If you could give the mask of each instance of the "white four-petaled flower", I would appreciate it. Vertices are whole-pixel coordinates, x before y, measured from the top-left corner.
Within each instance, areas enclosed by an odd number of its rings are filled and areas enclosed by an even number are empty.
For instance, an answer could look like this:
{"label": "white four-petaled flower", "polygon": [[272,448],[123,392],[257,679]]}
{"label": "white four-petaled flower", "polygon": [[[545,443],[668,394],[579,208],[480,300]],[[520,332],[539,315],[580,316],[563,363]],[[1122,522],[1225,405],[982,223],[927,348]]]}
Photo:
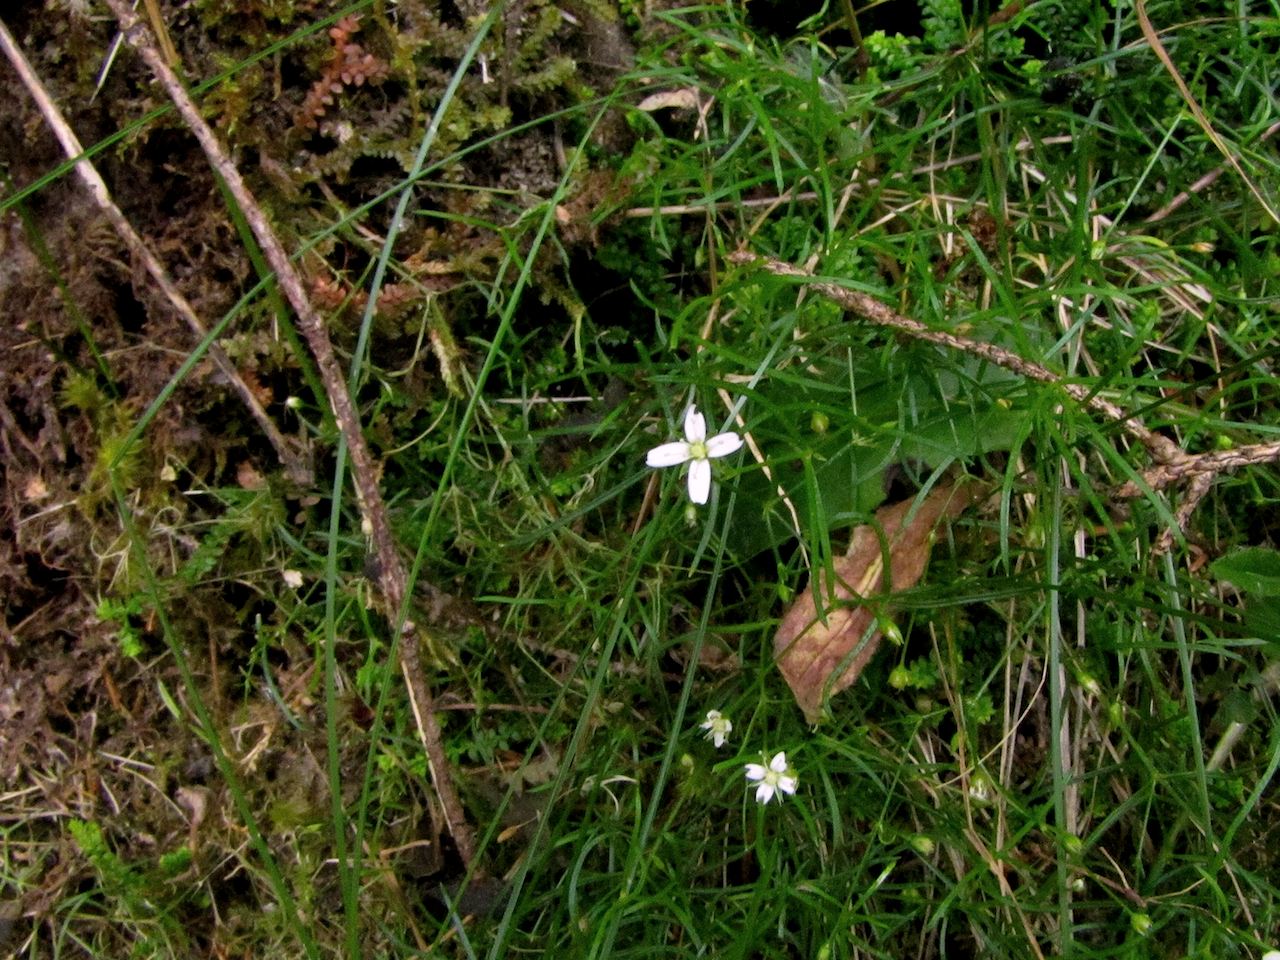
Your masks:
{"label": "white four-petaled flower", "polygon": [[732,722],[719,711],[714,709],[707,711],[705,721],[700,724],[700,728],[706,731],[706,737],[712,740],[716,748],[723,746],[733,728]]}
{"label": "white four-petaled flower", "polygon": [[648,466],[656,468],[674,466],[688,462],[688,488],[690,500],[696,504],[706,504],[711,485],[711,468],[710,459],[727,456],[741,448],[744,440],[735,432],[724,432],[708,439],[706,435],[706,424],[704,418],[692,404],[686,412],[684,423],[684,440],[662,444],[648,451],[646,462]]}
{"label": "white four-petaled flower", "polygon": [[745,774],[748,780],[757,783],[756,792],[756,801],[766,805],[777,793],[781,802],[782,794],[794,794],[798,785],[798,779],[787,763],[785,752],[777,752],[769,762],[768,766],[752,763],[746,765]]}

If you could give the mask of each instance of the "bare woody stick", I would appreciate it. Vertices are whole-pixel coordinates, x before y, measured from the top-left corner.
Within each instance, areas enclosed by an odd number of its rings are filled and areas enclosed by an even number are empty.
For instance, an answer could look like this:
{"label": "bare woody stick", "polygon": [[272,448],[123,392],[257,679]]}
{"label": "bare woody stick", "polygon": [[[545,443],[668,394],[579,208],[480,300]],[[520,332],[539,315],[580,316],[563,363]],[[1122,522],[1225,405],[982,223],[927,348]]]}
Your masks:
{"label": "bare woody stick", "polygon": [[[75,166],[75,171],[129,250],[142,264],[166,298],[196,336],[202,340],[208,332],[190,304],[174,285],[161,262],[112,200],[106,185],[89,159],[81,159]],[[304,451],[284,437],[221,347],[215,343],[210,346],[208,353],[239,396],[271,444],[289,476],[297,483],[310,483],[311,466]],[[0,20],[0,47],[22,81],[69,158],[82,156],[84,149],[4,23]]]}
{"label": "bare woody stick", "polygon": [[[1280,443],[1254,444],[1227,450],[1191,455],[1167,438],[1150,430],[1115,404],[1093,393],[1086,386],[1063,382],[1061,376],[998,346],[931,329],[923,324],[895,312],[869,295],[828,282],[816,281],[807,285],[843,308],[877,324],[902,332],[912,337],[984,358],[990,362],[1032,380],[1057,385],[1075,399],[1119,425],[1145,447],[1156,463],[1141,473],[1142,483],[1127,482],[1115,491],[1119,497],[1130,498],[1141,495],[1144,489],[1162,490],[1174,484],[1213,475],[1242,466],[1280,461]],[[810,277],[804,270],[776,259],[740,251],[729,255],[728,260],[739,265],[756,264],[770,272],[781,276]],[[1193,507],[1207,489],[1201,481],[1193,484]],[[1180,511],[1179,518],[1184,524],[1186,519]]]}
{"label": "bare woody stick", "polygon": [[[1176,462],[1156,465],[1144,470],[1141,475],[1143,484],[1153,490],[1161,490],[1178,483],[1218,474],[1241,467],[1280,461],[1280,442],[1245,445],[1229,449],[1189,455],[1185,454]],[[1127,498],[1139,496],[1143,491],[1141,486],[1130,480],[1116,490],[1117,496]]]}
{"label": "bare woody stick", "polygon": [[[301,278],[232,161],[152,41],[145,26],[123,0],[106,0],[116,17],[128,42],[134,46],[162,85],[216,171],[223,178],[238,203],[297,318],[298,325],[314,357],[338,425],[348,447],[359,504],[378,563],[378,582],[388,619],[400,628],[399,663],[447,827],[464,863],[470,866],[474,858],[474,838],[459,799],[444,751],[433,695],[425,679],[418,648],[417,627],[411,620],[399,621],[404,609],[406,574],[390,530],[387,513],[376,479],[378,475],[322,319],[308,299]],[[433,586],[421,584],[431,595],[440,594]]]}

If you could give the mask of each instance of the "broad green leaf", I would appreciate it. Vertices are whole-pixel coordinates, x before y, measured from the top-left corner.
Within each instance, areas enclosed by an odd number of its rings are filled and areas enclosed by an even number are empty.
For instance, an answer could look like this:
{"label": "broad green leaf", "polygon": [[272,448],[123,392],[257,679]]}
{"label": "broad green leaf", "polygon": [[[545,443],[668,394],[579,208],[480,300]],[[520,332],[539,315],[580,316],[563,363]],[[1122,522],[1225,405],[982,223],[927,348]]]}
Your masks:
{"label": "broad green leaf", "polygon": [[1253,547],[1240,550],[1223,557],[1211,564],[1211,570],[1219,579],[1229,581],[1241,591],[1263,597],[1280,597],[1280,552],[1269,548]]}

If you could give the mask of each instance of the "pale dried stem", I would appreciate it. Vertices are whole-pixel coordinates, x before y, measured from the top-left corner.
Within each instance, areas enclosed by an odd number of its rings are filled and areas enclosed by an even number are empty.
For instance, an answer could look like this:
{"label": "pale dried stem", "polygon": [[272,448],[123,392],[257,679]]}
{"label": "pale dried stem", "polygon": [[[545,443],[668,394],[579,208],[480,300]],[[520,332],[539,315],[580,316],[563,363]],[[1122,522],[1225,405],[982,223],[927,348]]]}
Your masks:
{"label": "pale dried stem", "polygon": [[[786,489],[775,479],[772,471],[762,451],[748,427],[740,410],[736,408],[727,390],[720,386],[717,392],[726,410],[733,416],[738,427],[741,431],[749,451],[759,466],[767,481],[774,484],[777,493],[790,514],[797,533],[802,529],[796,508]],[[718,299],[709,311],[707,319],[701,331],[701,340],[696,349],[699,354],[709,340],[718,317]],[[801,537],[800,548],[804,558],[805,567],[809,567],[809,558],[807,550]]]}
{"label": "pale dried stem", "polygon": [[[208,332],[191,305],[174,285],[159,259],[112,200],[107,186],[91,162],[84,155],[84,148],[3,22],[0,20],[0,46],[58,140],[69,159],[80,158],[73,168],[130,252],[144,267],[173,308],[182,318],[197,338],[204,339]],[[296,482],[306,485],[312,480],[311,467],[307,453],[299,444],[293,444],[282,434],[221,347],[215,343],[208,348],[208,354],[239,396],[271,444],[289,476]]]}
{"label": "pale dried stem", "polygon": [[[170,67],[161,56],[144,25],[123,0],[106,0],[116,17],[128,42],[136,49],[166,91],[218,174],[222,177],[242,211],[297,318],[298,327],[311,350],[351,459],[351,471],[363,520],[368,529],[378,568],[377,581],[385,607],[384,614],[399,630],[398,656],[414,717],[448,828],[463,862],[469,866],[474,858],[474,839],[454,784],[444,749],[433,696],[425,678],[418,647],[418,627],[405,616],[406,574],[389,525],[386,508],[377,484],[378,471],[364,437],[324,322],[307,297],[303,280],[235,166]],[[429,584],[419,583],[419,587],[437,600],[443,595]]]}
{"label": "pale dried stem", "polygon": [[[717,388],[717,392],[727,410],[732,412],[737,426],[741,431],[749,451],[760,467],[767,481],[774,484],[776,492],[791,516],[794,530],[799,533],[802,529],[796,508],[786,489],[776,480],[769,464],[748,426],[741,412],[735,411],[733,401],[727,390],[723,388]],[[802,537],[800,547],[806,567],[809,566],[809,556]]]}
{"label": "pale dried stem", "polygon": [[1259,188],[1244,170],[1230,147],[1217,132],[1186,83],[1157,34],[1146,12],[1145,0],[1135,0],[1134,11],[1145,39],[1178,88],[1180,94],[1199,126],[1237,174],[1273,222],[1280,224],[1280,214],[1270,204]]}
{"label": "pale dried stem", "polygon": [[[1187,202],[1191,197],[1205,190],[1210,186],[1226,172],[1227,168],[1224,164],[1207,173],[1198,179],[1189,187],[1177,195],[1163,207],[1146,217],[1143,222],[1148,223],[1156,223],[1166,218]],[[1280,130],[1280,120],[1266,129],[1258,138],[1258,144],[1264,143]]]}

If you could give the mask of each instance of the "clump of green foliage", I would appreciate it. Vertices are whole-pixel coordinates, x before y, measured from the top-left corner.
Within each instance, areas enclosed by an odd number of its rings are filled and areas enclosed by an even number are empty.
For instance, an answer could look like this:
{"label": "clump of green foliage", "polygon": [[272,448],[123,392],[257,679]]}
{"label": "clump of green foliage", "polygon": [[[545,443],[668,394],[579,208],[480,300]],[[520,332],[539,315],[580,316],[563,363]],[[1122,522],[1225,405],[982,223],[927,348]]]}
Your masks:
{"label": "clump of green foliage", "polygon": [[[309,399],[306,358],[286,348],[264,270],[239,308],[233,353],[279,420],[321,452],[324,483],[291,488],[248,440],[182,464],[180,492],[123,497],[146,473],[111,441],[132,434],[131,405],[84,377],[66,379],[61,406],[102,440],[107,473],[85,466],[86,488],[114,501],[135,571],[97,610],[130,662],[134,707],[167,735],[163,790],[208,789],[223,816],[192,826],[166,807],[154,817],[155,866],[115,855],[98,816],[66,823],[93,894],[70,905],[67,922],[106,956],[127,941],[149,956],[187,956],[186,921],[227,954],[553,956],[1258,956],[1280,923],[1274,832],[1277,482],[1273,464],[1225,473],[1171,536],[1186,487],[1118,496],[1151,462],[1144,448],[1061,388],[855,318],[798,281],[726,265],[743,246],[875,297],[931,329],[1002,347],[1110,400],[1191,453],[1274,441],[1277,229],[1233,170],[1194,190],[1220,163],[1127,6],[1031,5],[985,22],[956,2],[928,2],[914,34],[870,33],[863,52],[837,46],[821,21],[782,38],[760,31],[733,5],[623,12],[638,26],[634,70],[589,76],[574,35],[590,10],[538,1],[489,9],[404,0],[319,16],[306,3],[194,4],[203,35],[170,26],[197,73],[231,70],[202,100],[241,155],[256,152],[270,210],[304,256],[316,300],[329,310],[412,579],[407,633],[390,630],[322,395]],[[971,476],[989,495],[938,534],[927,574],[877,611],[894,640],[810,728],[777,673],[771,640],[782,612],[884,502],[917,497],[956,476]],[[1153,0],[1145,8],[1249,178],[1277,183],[1277,162],[1256,144],[1269,128],[1270,30],[1255,21],[1195,20],[1177,3]],[[482,842],[471,872],[457,861],[394,652],[415,642],[431,676],[447,754]],[[717,464],[710,503],[690,506],[679,470],[646,470],[645,451],[676,437],[689,403],[751,443]],[[394,294],[372,306],[366,288],[390,224],[388,197],[414,188],[419,209],[386,258]],[[784,751],[798,790],[761,807],[743,771]],[[340,81],[322,112],[302,110],[309,90],[353,43],[367,82]],[[437,133],[422,180],[404,182],[432,123]],[[712,708],[734,723],[721,747],[699,725]],[[492,27],[464,72],[457,67],[483,23]],[[598,139],[613,109],[628,136]]]}

